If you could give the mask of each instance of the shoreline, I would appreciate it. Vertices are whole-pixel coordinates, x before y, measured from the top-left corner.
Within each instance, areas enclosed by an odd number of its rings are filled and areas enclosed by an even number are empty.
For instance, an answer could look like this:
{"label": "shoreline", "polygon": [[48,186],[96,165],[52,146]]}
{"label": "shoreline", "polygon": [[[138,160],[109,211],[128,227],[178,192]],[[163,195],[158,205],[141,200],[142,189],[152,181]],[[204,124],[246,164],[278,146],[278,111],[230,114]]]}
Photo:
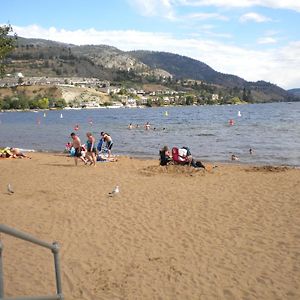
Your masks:
{"label": "shoreline", "polygon": [[48,111],[79,110],[83,110],[112,109],[138,109],[153,108],[157,108],[190,107],[195,107],[216,106],[238,106],[263,104],[267,104],[286,103],[300,102],[300,100],[298,101],[292,101],[294,102],[287,101],[277,102],[279,101],[269,102],[264,102],[248,103],[226,104],[204,104],[182,105],[170,105],[154,106],[148,107],[147,105],[131,106],[116,106],[112,105],[110,106],[90,107],[76,107],[72,107],[56,108],[34,109],[18,109],[0,110],[0,113],[11,112],[35,112],[35,113],[39,112]]}
{"label": "shoreline", "polygon": [[[227,161],[223,160],[211,160],[201,159],[197,157],[195,157],[196,160],[200,160],[201,162],[206,163],[217,165],[228,165],[228,166],[232,165],[253,167],[257,166],[258,167],[286,167],[292,169],[300,169],[300,165],[279,164],[269,163],[252,163],[244,162],[240,160],[236,161],[232,161],[228,159]],[[112,156],[134,159],[146,160],[157,161],[159,162],[159,155],[155,156],[145,155],[139,155],[123,153],[117,153]],[[32,153],[40,153],[47,154],[51,155],[51,154],[55,155],[59,154],[62,156],[68,157],[68,155],[65,151],[45,150],[25,149],[17,147],[18,148],[22,151],[22,152],[31,154]],[[6,148],[1,146],[0,146],[0,148]]]}

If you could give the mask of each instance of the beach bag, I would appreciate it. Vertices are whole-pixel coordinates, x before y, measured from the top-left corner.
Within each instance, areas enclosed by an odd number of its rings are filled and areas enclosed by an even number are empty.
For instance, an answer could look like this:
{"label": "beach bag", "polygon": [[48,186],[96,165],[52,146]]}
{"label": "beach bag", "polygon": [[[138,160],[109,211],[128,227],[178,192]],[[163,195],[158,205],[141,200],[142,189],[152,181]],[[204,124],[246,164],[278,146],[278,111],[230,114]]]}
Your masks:
{"label": "beach bag", "polygon": [[75,148],[73,147],[72,146],[69,152],[71,157],[74,157],[75,155]]}

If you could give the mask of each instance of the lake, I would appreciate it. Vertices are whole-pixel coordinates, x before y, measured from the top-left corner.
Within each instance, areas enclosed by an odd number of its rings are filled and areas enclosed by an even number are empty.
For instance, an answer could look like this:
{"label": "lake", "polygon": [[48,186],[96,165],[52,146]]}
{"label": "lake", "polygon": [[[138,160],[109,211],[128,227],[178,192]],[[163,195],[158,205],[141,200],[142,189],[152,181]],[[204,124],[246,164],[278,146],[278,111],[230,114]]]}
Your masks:
{"label": "lake", "polygon": [[[28,112],[0,112],[0,145],[40,151],[63,151],[66,143],[70,140],[69,136],[77,124],[79,128],[77,132],[82,141],[86,141],[86,132],[91,131],[98,140],[102,131],[108,132],[114,140],[113,153],[141,157],[158,157],[158,151],[163,145],[174,146],[188,146],[195,157],[204,161],[219,162],[225,162],[230,160],[231,154],[237,155],[242,163],[287,165],[300,166],[300,102],[293,103],[279,103],[219,106],[197,106],[119,109],[94,109]],[[128,130],[128,123],[139,124],[138,128]],[[151,130],[145,131],[143,125],[148,121],[151,125]],[[253,148],[253,155],[249,154],[249,148]],[[229,125],[229,120],[233,120],[233,125]]]}

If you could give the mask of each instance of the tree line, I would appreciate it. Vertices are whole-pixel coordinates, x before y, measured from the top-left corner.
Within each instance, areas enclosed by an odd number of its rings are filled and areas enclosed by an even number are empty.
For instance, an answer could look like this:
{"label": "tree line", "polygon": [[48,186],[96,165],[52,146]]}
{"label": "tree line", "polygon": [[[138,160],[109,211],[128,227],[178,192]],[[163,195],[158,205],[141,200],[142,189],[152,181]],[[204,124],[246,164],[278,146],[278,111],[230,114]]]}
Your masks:
{"label": "tree line", "polygon": [[64,108],[67,105],[65,100],[63,99],[57,99],[45,97],[40,97],[38,96],[32,99],[28,97],[25,95],[20,94],[20,95],[9,97],[11,96],[6,96],[2,99],[0,99],[0,109],[2,110],[21,109],[19,110],[34,109],[49,109],[53,108],[60,109]]}

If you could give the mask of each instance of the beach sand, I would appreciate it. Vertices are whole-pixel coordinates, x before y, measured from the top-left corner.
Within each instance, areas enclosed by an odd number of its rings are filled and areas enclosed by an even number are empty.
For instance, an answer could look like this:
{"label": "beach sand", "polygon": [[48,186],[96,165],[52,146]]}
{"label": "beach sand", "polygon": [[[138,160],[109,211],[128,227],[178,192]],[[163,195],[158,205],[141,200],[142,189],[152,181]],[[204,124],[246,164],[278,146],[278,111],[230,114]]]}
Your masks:
{"label": "beach sand", "polygon": [[[0,159],[0,222],[33,235],[48,242],[57,241],[61,244],[61,261],[63,292],[66,300],[131,299],[274,299],[300,299],[300,169],[250,166],[235,164],[221,165],[209,172],[181,166],[160,167],[157,160],[144,160],[121,157],[118,162],[97,164],[96,168],[80,165],[75,168],[73,159],[62,155],[34,153],[31,159]],[[34,295],[47,295],[55,293],[55,284],[52,255],[50,251],[3,234],[0,235],[3,244],[4,284],[6,296]],[[114,197],[107,196],[117,184],[120,188],[120,193]],[[8,182],[13,186],[15,193],[11,195],[7,194],[6,189]]]}

